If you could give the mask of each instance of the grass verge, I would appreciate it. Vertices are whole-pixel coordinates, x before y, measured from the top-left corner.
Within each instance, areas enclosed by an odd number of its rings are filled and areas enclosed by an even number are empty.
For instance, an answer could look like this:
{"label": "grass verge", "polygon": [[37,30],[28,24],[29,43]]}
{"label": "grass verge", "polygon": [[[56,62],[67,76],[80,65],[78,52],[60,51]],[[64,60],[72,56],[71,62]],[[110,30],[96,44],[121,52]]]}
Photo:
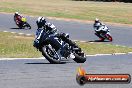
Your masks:
{"label": "grass verge", "polygon": [[83,50],[85,52],[89,55],[90,54],[107,54],[120,53],[125,53],[132,52],[132,48],[128,47],[118,46],[110,44],[96,43],[87,43],[77,42],[77,43]]}
{"label": "grass verge", "polygon": [[108,2],[97,2],[85,1],[81,1],[63,0],[39,0],[39,2],[36,0],[2,0],[0,3],[0,12],[9,12],[13,13],[17,11],[23,14],[34,15],[38,15],[52,17],[72,18],[76,19],[87,20],[94,20],[96,17],[101,19],[102,21],[107,22],[123,23],[126,24],[132,24],[132,3],[126,3]]}
{"label": "grass verge", "polygon": [[19,36],[17,34],[13,34],[9,33],[0,32],[0,42],[1,40],[0,45],[0,57],[4,57],[15,58],[13,57],[20,58],[28,58],[37,57],[41,57],[41,53],[38,52],[33,46],[33,37],[29,37]]}
{"label": "grass verge", "polygon": [[[41,53],[38,51],[33,47],[33,43],[34,37],[28,37],[16,34],[14,34],[6,32],[7,33],[3,32],[0,32],[0,58],[6,57],[9,58],[23,58],[42,57]],[[115,53],[123,53],[132,52],[132,48],[126,47],[117,46],[113,45],[108,45],[100,43],[85,43],[77,42],[78,45],[83,49],[85,53],[89,55],[92,54],[99,54],[104,53],[102,54],[108,53],[106,54],[110,53],[108,54]]]}

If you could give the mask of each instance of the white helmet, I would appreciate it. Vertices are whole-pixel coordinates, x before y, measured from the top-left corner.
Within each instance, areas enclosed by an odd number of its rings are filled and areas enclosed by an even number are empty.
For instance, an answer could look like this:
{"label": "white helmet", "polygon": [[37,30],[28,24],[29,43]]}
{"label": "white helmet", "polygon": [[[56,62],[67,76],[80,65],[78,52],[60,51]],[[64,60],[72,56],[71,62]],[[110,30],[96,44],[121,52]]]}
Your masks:
{"label": "white helmet", "polygon": [[95,22],[99,22],[99,19],[97,18],[96,17]]}
{"label": "white helmet", "polygon": [[94,27],[98,27],[102,25],[102,24],[98,18],[95,19]]}
{"label": "white helmet", "polygon": [[20,13],[16,12],[15,11],[15,15],[18,15]]}

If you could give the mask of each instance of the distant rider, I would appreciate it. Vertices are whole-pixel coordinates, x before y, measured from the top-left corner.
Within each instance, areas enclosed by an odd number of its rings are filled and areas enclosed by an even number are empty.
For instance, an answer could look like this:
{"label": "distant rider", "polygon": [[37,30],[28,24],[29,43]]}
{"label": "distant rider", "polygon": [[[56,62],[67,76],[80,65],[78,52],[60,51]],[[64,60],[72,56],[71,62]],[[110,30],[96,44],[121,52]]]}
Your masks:
{"label": "distant rider", "polygon": [[22,17],[24,17],[17,12],[15,12],[14,16],[14,20],[18,26],[20,23],[22,23]]}
{"label": "distant rider", "polygon": [[95,31],[95,35],[97,35],[100,39],[102,41],[105,39],[103,38],[102,38],[100,34],[103,33],[101,34],[106,34],[109,30],[107,26],[101,22],[100,21],[97,17],[95,20],[95,22],[93,26]]}

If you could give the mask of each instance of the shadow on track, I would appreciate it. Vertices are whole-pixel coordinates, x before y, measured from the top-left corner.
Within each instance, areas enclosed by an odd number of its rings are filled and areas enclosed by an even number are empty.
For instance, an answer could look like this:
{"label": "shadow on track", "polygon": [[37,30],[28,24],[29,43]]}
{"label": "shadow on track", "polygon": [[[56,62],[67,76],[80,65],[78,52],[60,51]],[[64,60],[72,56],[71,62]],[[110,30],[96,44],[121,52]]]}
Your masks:
{"label": "shadow on track", "polygon": [[[32,63],[24,63],[27,64],[53,64],[51,63],[39,63],[36,62]],[[62,62],[59,64],[66,64],[66,62]]]}
{"label": "shadow on track", "polygon": [[91,41],[86,41],[89,42],[111,42],[106,40],[104,41],[98,40],[95,40]]}
{"label": "shadow on track", "polygon": [[9,28],[12,29],[21,29],[19,28]]}
{"label": "shadow on track", "polygon": [[31,29],[23,28],[9,28],[11,29],[18,30],[16,29],[21,30],[29,30]]}
{"label": "shadow on track", "polygon": [[[32,63],[28,62],[30,63],[24,63],[27,64],[51,64],[53,63],[45,62],[30,62]],[[64,60],[59,64],[63,64],[72,63],[77,63],[73,61],[68,61]]]}

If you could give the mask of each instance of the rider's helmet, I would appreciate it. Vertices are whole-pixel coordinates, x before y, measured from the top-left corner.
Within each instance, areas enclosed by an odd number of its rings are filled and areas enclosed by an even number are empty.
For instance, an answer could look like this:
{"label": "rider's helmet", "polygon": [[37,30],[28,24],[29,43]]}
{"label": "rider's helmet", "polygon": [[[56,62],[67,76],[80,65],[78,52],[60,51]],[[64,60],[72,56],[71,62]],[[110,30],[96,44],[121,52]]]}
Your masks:
{"label": "rider's helmet", "polygon": [[17,12],[15,12],[15,15],[19,15],[19,13]]}
{"label": "rider's helmet", "polygon": [[45,24],[46,23],[46,19],[43,17],[38,17],[37,21],[36,21],[38,28],[42,28]]}
{"label": "rider's helmet", "polygon": [[95,23],[99,23],[100,22],[98,18],[96,18],[95,21]]}
{"label": "rider's helmet", "polygon": [[94,27],[98,27],[101,26],[101,23],[99,19],[97,17],[95,20]]}
{"label": "rider's helmet", "polygon": [[47,23],[47,27],[49,28],[45,29],[51,33],[56,33],[57,31],[56,27],[52,24],[51,23]]}

